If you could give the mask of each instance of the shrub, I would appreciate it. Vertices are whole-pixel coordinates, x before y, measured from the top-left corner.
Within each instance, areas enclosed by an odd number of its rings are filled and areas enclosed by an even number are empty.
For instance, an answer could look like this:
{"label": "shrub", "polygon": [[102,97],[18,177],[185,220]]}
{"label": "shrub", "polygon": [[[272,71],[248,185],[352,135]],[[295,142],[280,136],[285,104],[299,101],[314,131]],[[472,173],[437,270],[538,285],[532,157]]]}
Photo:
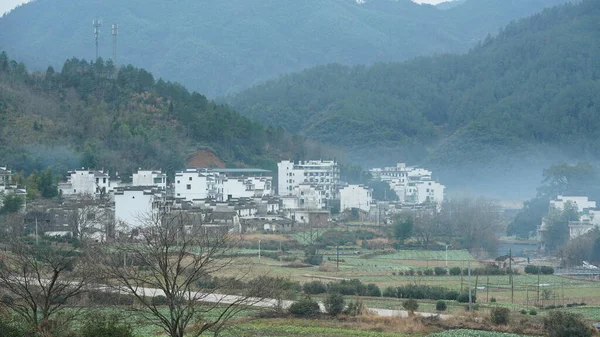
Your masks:
{"label": "shrub", "polygon": [[572,313],[560,311],[552,311],[544,320],[544,326],[547,336],[552,337],[588,337],[592,336],[592,331],[583,320],[581,316]]}
{"label": "shrub", "polygon": [[432,276],[434,272],[432,269],[427,268],[427,270],[426,268],[423,272],[424,275],[428,276]]}
{"label": "shrub", "polygon": [[537,311],[535,309],[531,309],[529,312],[529,314],[533,316],[537,315]]}
{"label": "shrub", "polygon": [[546,275],[550,275],[554,274],[554,268],[549,266],[541,266],[540,269],[540,273]]}
{"label": "shrub", "polygon": [[325,300],[324,305],[327,312],[329,314],[333,316],[336,316],[342,312],[345,306],[344,296],[338,293],[330,293]]}
{"label": "shrub", "polygon": [[414,276],[415,272],[413,269],[411,269],[405,273],[410,276]]}
{"label": "shrub", "polygon": [[344,295],[358,295],[362,296],[365,295],[367,287],[358,279],[354,279],[350,280],[344,280],[337,282],[331,283],[327,285],[328,292],[336,292],[340,293]]}
{"label": "shrub", "polygon": [[[461,294],[457,297],[457,301],[460,303],[468,303],[469,301],[469,294],[466,292]],[[473,294],[471,296],[472,303],[476,303],[476,296],[477,295]]]}
{"label": "shrub", "polygon": [[366,290],[366,296],[377,297],[381,297],[381,291],[379,287],[375,284],[368,284]]}
{"label": "shrub", "polygon": [[348,315],[353,316],[357,316],[361,314],[362,309],[363,305],[361,301],[357,300],[358,301],[351,301],[344,310],[343,312]]}
{"label": "shrub", "polygon": [[133,305],[134,301],[133,295],[108,292],[93,291],[89,293],[89,298],[92,304],[95,304],[105,306],[115,305],[116,306],[128,306]]}
{"label": "shrub", "polygon": [[394,298],[398,297],[398,293],[397,288],[393,287],[387,287],[384,289],[383,296],[384,297],[390,297]]}
{"label": "shrub", "polygon": [[527,310],[525,309],[521,309],[520,312],[522,315],[527,315]]}
{"label": "shrub", "polygon": [[289,308],[289,312],[294,315],[302,317],[317,317],[320,313],[320,309],[319,304],[315,301],[308,297],[293,303]]}
{"label": "shrub", "polygon": [[496,303],[497,301],[495,297],[491,297],[490,300],[491,303]]}
{"label": "shrub", "polygon": [[459,276],[461,273],[461,268],[459,267],[451,267],[449,271],[450,275],[455,276]]}
{"label": "shrub", "polygon": [[493,324],[500,325],[506,325],[509,323],[510,319],[510,311],[508,308],[498,307],[493,307],[490,313],[491,320]]}
{"label": "shrub", "polygon": [[313,281],[311,282],[305,283],[302,287],[304,293],[309,294],[319,294],[326,293],[327,291],[327,287],[323,282],[319,281]]}
{"label": "shrub", "polygon": [[157,306],[166,305],[167,303],[167,299],[166,297],[162,295],[160,295],[152,297],[151,302],[151,303],[153,306]]}
{"label": "shrub", "polygon": [[417,310],[419,306],[418,302],[414,299],[410,298],[412,299],[405,300],[403,303],[403,308],[411,313]]}
{"label": "shrub", "polygon": [[420,270],[419,270],[416,272],[418,276],[422,276],[423,274],[424,273]]}
{"label": "shrub", "polygon": [[96,313],[88,316],[80,330],[80,337],[133,337],[133,329],[129,324],[122,322],[117,314],[108,316]]}
{"label": "shrub", "polygon": [[28,331],[30,330],[24,328],[19,324],[13,321],[12,321],[5,317],[0,317],[0,336],[5,337],[33,337],[39,335],[33,331]]}
{"label": "shrub", "polygon": [[538,274],[540,272],[540,268],[536,266],[532,265],[527,265],[524,270],[526,274]]}
{"label": "shrub", "polygon": [[436,310],[439,311],[446,311],[447,309],[447,305],[445,301],[444,301],[441,300],[436,302]]}
{"label": "shrub", "polygon": [[451,290],[447,292],[445,298],[446,300],[450,300],[454,301],[458,299],[458,297],[460,294],[459,292]]}
{"label": "shrub", "polygon": [[309,255],[302,261],[305,263],[315,266],[317,266],[321,264],[323,260],[323,256],[321,255]]}
{"label": "shrub", "polygon": [[440,267],[436,267],[434,270],[436,276],[443,276],[447,274],[447,270],[444,268]]}

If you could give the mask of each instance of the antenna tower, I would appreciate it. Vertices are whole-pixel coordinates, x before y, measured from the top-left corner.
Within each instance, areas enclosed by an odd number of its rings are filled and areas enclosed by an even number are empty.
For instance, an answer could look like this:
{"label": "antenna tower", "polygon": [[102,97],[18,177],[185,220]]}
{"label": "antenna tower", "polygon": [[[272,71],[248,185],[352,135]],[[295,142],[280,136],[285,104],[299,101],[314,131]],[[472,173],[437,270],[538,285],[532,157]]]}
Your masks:
{"label": "antenna tower", "polygon": [[118,24],[113,24],[112,27],[112,39],[113,45],[112,56],[112,60],[116,68],[117,64],[117,43],[118,31],[119,29]]}
{"label": "antenna tower", "polygon": [[95,60],[97,60],[99,56],[98,53],[98,48],[99,32],[100,28],[102,25],[102,21],[97,19],[94,19],[93,22],[94,31],[95,41],[96,52],[96,56]]}

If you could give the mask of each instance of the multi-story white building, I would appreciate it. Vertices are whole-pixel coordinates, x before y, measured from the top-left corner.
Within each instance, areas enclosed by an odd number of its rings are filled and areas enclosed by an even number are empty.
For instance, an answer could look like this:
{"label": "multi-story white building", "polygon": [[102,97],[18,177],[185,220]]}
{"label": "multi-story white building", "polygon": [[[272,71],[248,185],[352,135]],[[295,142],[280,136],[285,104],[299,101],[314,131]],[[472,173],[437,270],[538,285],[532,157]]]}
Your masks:
{"label": "multi-story white building", "polygon": [[[234,198],[248,198],[268,196],[273,195],[273,178],[262,174],[262,173],[271,171],[251,169],[220,169],[216,170],[210,169],[189,169],[175,174],[175,197],[184,199],[189,201],[205,199],[213,199],[219,201],[228,200]],[[239,175],[238,173],[255,172],[259,172],[257,176],[247,176]]]}
{"label": "multi-story white building", "polygon": [[566,196],[558,195],[555,200],[550,200],[550,206],[558,210],[563,210],[566,203],[570,203],[575,206],[577,206],[579,212],[584,214],[587,210],[596,208],[596,201],[590,201],[587,196]]}
{"label": "multi-story white building", "polygon": [[373,203],[372,198],[372,190],[362,185],[349,185],[339,190],[340,198],[340,210],[343,211],[349,209],[355,208],[361,210],[365,212],[369,212]]}
{"label": "multi-story white building", "polygon": [[109,174],[101,170],[78,169],[69,172],[68,180],[66,184],[59,184],[59,189],[62,191],[63,195],[82,195],[84,194],[94,196],[106,194],[111,191],[111,183]]}
{"label": "multi-story white building", "polygon": [[[565,205],[568,203],[576,207],[580,217],[578,221],[570,221],[568,225],[569,229],[569,235],[570,239],[573,239],[589,232],[595,228],[600,226],[600,209],[596,209],[596,202],[591,200],[586,196],[565,196],[559,195],[549,203],[550,209],[561,211],[565,209]],[[549,229],[546,218],[543,218],[538,230],[539,247],[541,251],[545,251],[547,238]]]}
{"label": "multi-story white building", "polygon": [[387,182],[392,190],[397,194],[401,203],[411,205],[430,203],[435,203],[440,204],[444,201],[445,191],[445,186],[433,180],[431,171],[417,167],[408,167],[403,163],[399,163],[394,167],[375,168],[370,170],[370,172],[374,178]]}
{"label": "multi-story white building", "polygon": [[278,163],[278,195],[283,196],[294,195],[294,189],[301,184],[309,184],[324,190],[324,200],[336,199],[338,196],[337,190],[339,185],[340,173],[338,164],[334,161],[319,160],[301,161],[296,163],[287,160]]}
{"label": "multi-story white building", "polygon": [[163,190],[165,190],[167,185],[167,175],[163,173],[159,170],[158,171],[154,170],[143,170],[139,169],[137,172],[132,175],[132,186],[154,186]]}
{"label": "multi-story white building", "polygon": [[115,205],[115,220],[117,224],[126,225],[130,228],[143,227],[151,223],[152,217],[157,215],[159,211],[164,210],[166,203],[166,198],[164,192],[160,188],[154,187],[133,186],[125,188],[117,188],[114,195]]}
{"label": "multi-story white building", "polygon": [[223,192],[220,181],[220,175],[216,173],[212,173],[202,169],[185,169],[187,170],[175,173],[175,197],[184,199],[189,201],[205,199],[220,199]]}
{"label": "multi-story white building", "polygon": [[0,189],[3,189],[11,185],[12,181],[12,171],[10,170],[6,167],[0,167]]}

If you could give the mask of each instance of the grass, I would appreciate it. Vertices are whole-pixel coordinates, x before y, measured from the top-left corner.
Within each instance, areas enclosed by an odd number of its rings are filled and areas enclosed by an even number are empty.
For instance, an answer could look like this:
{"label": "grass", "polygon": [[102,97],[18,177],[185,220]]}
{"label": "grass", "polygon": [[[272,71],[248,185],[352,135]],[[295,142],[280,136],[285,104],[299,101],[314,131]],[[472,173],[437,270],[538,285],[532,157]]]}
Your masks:
{"label": "grass", "polygon": [[451,330],[439,333],[432,334],[427,337],[524,337],[524,335],[521,335],[506,333],[490,332],[474,330],[458,329],[460,330]]}

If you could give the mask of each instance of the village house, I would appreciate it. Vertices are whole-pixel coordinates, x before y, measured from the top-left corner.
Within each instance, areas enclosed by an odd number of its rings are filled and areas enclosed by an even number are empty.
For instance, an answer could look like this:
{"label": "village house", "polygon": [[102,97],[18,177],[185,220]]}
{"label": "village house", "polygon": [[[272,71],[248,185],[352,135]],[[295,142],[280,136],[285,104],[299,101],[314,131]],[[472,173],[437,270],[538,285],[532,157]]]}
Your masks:
{"label": "village house", "polygon": [[373,203],[372,194],[372,190],[369,188],[362,185],[349,185],[339,190],[340,198],[340,211],[351,209],[356,209],[360,210],[364,212],[369,212]]}
{"label": "village house", "polygon": [[59,189],[64,196],[88,195],[96,197],[106,195],[116,186],[111,185],[110,175],[102,170],[93,170],[82,168],[83,169],[78,169],[68,172],[68,179],[66,183],[59,183]]}
{"label": "village house", "polygon": [[337,199],[340,175],[339,167],[337,162],[329,160],[314,160],[294,162],[287,160],[278,163],[278,194],[281,196],[295,195],[295,191],[301,184],[310,185],[323,191],[323,199],[328,200]]}
{"label": "village house", "polygon": [[159,170],[144,170],[140,169],[136,172],[132,174],[132,186],[153,186],[158,188],[162,190],[166,190],[167,186],[167,175]]}

